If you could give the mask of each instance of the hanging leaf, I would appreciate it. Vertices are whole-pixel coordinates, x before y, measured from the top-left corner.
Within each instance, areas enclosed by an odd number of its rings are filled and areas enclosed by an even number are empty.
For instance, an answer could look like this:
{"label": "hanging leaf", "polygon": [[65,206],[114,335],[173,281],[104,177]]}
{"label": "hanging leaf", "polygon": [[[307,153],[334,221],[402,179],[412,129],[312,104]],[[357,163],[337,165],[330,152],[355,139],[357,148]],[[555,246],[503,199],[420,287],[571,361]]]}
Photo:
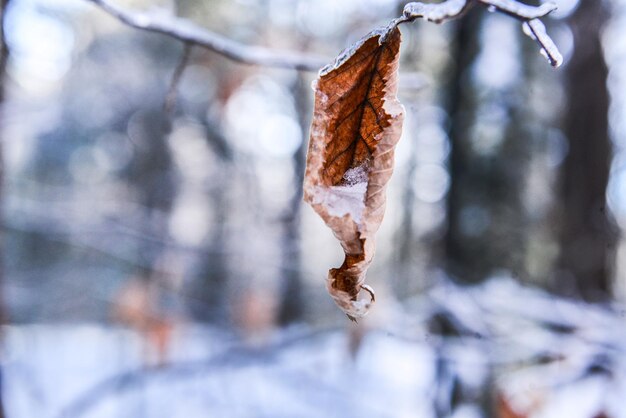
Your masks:
{"label": "hanging leaf", "polygon": [[[375,298],[373,290],[364,284],[366,273],[375,252],[375,235],[383,218],[386,198],[386,186],[392,174],[394,161],[394,148],[401,134],[404,109],[396,97],[397,90],[399,50],[402,35],[394,22],[390,27],[372,32],[342,53],[334,63],[322,69],[315,85],[315,106],[308,153],[304,189],[304,198],[332,230],[345,252],[345,259],[342,265],[329,271],[327,286],[329,292],[339,307],[353,320],[365,315]],[[360,290],[367,290],[371,300],[357,300]]]}

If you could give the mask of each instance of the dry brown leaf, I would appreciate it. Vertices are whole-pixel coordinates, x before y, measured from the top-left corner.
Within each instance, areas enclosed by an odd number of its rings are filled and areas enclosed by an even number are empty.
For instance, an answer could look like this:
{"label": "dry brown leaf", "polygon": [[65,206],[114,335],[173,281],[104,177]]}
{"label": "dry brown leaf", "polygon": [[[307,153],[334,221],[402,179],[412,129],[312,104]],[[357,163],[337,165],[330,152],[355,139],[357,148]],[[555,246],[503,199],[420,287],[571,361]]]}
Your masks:
{"label": "dry brown leaf", "polygon": [[[364,284],[366,273],[375,252],[375,234],[383,219],[386,197],[386,186],[392,174],[394,161],[394,148],[401,134],[404,109],[396,97],[401,36],[396,24],[372,32],[341,54],[334,63],[322,69],[314,87],[315,91],[315,106],[308,153],[304,189],[304,198],[332,230],[345,252],[345,259],[341,267],[329,271],[327,286],[329,292],[339,307],[353,320],[365,315],[374,299],[373,289]],[[370,295],[370,300],[358,300],[358,293],[365,289]]]}

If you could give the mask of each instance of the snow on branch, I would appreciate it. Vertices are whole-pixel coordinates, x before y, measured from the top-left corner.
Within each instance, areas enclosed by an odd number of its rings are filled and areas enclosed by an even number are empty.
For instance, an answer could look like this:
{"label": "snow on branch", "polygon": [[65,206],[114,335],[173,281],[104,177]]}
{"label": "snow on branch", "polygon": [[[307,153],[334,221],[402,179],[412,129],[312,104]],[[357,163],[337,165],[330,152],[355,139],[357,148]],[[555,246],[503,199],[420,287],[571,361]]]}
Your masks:
{"label": "snow on branch", "polygon": [[562,64],[563,60],[562,56],[553,41],[548,35],[544,24],[538,19],[533,19],[523,23],[524,33],[536,41],[541,47],[540,51],[548,60],[553,67],[558,67]]}
{"label": "snow on branch", "polygon": [[163,34],[184,42],[189,45],[194,45],[211,50],[225,57],[238,62],[280,68],[293,69],[307,71],[317,71],[326,64],[329,60],[313,55],[283,51],[275,51],[267,48],[245,45],[203,28],[185,19],[161,14],[145,13],[127,10],[107,0],[87,0],[127,25],[139,29]]}
{"label": "snow on branch", "polygon": [[553,67],[559,67],[563,61],[562,55],[552,40],[547,34],[545,27],[539,19],[546,16],[557,8],[553,2],[548,2],[538,6],[532,6],[521,3],[515,0],[448,0],[437,4],[417,2],[408,3],[404,8],[403,17],[399,23],[403,21],[412,21],[420,18],[437,23],[441,23],[462,17],[470,8],[477,4],[487,7],[490,11],[502,13],[522,21],[524,33],[537,42],[541,48],[541,52],[548,60]]}
{"label": "snow on branch", "polygon": [[[128,10],[108,0],[85,0],[92,3],[120,21],[132,27],[165,35],[181,41],[190,46],[196,46],[211,50],[229,59],[242,63],[307,71],[317,71],[327,64],[328,60],[321,56],[285,51],[277,51],[267,48],[245,45],[208,30],[185,19],[163,14],[148,13]],[[421,18],[438,23],[462,17],[469,8],[477,4],[485,6],[491,11],[497,11],[522,21],[524,32],[540,45],[542,54],[549,60],[552,66],[557,67],[562,64],[563,58],[552,40],[547,34],[544,26],[538,19],[544,17],[556,9],[556,5],[551,1],[535,7],[512,0],[447,0],[438,4],[417,2],[408,3],[404,8],[403,17],[396,20],[394,24],[411,21]]]}

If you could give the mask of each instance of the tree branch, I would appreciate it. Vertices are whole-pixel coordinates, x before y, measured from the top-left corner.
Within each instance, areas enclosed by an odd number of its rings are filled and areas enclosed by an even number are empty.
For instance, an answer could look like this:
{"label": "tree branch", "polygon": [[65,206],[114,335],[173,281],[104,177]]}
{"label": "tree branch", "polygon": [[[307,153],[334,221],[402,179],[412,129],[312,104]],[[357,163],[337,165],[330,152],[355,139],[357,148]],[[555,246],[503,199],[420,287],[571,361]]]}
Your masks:
{"label": "tree branch", "polygon": [[318,56],[285,51],[280,52],[265,48],[245,45],[208,30],[181,18],[127,10],[107,0],[86,0],[96,5],[106,12],[120,21],[134,28],[163,34],[191,45],[195,45],[215,52],[237,62],[260,65],[271,67],[293,69],[305,71],[317,71],[331,60]]}
{"label": "tree branch", "polygon": [[403,17],[399,23],[410,21],[420,18],[437,23],[441,23],[462,17],[470,8],[477,4],[488,7],[489,11],[497,11],[522,21],[524,33],[537,42],[541,48],[541,52],[548,60],[553,67],[559,67],[563,61],[562,55],[552,40],[547,34],[545,27],[539,18],[546,16],[557,8],[553,2],[548,2],[536,7],[527,5],[514,0],[449,0],[435,4],[416,2],[409,3],[404,7]]}
{"label": "tree branch", "polygon": [[514,0],[478,0],[479,2],[500,12],[523,21],[527,21],[544,17],[558,8],[552,1],[536,6],[530,6]]}
{"label": "tree branch", "polygon": [[558,67],[563,63],[563,58],[557,47],[552,40],[547,34],[545,26],[539,19],[533,19],[523,23],[523,29],[525,34],[535,40],[541,47],[541,52],[548,60],[553,67]]}
{"label": "tree branch", "polygon": [[185,43],[183,53],[177,66],[172,76],[169,88],[164,104],[164,111],[166,115],[171,116],[173,112],[176,103],[177,95],[177,91],[178,85],[181,80],[185,69],[188,63],[191,52],[192,47],[189,43]]}

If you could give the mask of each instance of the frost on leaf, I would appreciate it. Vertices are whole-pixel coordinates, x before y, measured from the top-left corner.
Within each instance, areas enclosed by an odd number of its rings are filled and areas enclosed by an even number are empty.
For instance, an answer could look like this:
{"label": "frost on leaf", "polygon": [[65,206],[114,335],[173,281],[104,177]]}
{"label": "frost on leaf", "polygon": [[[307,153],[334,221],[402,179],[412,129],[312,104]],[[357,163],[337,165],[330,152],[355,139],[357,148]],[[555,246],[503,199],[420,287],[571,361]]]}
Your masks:
{"label": "frost on leaf", "polygon": [[[364,284],[366,273],[375,252],[375,235],[383,218],[386,198],[385,190],[392,173],[394,148],[401,135],[403,108],[396,98],[398,61],[401,37],[398,28],[394,24],[387,28],[374,31],[340,54],[334,63],[322,69],[314,85],[315,95],[315,106],[307,159],[307,165],[304,186],[304,198],[332,230],[344,250],[345,259],[342,265],[329,271],[327,285],[328,291],[340,308],[352,319],[364,316],[374,300],[373,290]],[[360,290],[366,290],[371,299],[357,300]]]}

